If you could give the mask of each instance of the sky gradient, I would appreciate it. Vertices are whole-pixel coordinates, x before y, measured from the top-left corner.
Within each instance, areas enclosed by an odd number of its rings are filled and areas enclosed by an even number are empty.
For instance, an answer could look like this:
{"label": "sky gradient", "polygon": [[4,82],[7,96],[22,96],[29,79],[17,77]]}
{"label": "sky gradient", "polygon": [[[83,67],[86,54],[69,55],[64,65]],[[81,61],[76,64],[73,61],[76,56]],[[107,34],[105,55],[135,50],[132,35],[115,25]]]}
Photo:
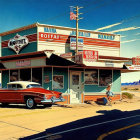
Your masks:
{"label": "sky gradient", "polygon": [[[125,57],[131,57],[140,56],[140,0],[0,0],[0,33],[37,22],[43,24],[47,24],[61,26],[71,27],[75,28],[75,21],[71,21],[69,18],[70,6],[81,6],[80,12],[84,14],[79,16],[84,18],[79,21],[79,28],[82,29],[105,32],[109,32],[121,35],[121,49],[120,56]],[[140,80],[140,72],[132,73],[122,74],[122,82],[130,82]]]}

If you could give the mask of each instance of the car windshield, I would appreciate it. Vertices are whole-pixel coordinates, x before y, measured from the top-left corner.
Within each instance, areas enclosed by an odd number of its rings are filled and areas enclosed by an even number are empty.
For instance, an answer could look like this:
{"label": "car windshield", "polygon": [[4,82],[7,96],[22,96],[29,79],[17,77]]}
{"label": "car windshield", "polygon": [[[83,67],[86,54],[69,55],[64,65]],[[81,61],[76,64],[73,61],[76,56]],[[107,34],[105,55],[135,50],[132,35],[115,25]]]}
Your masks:
{"label": "car windshield", "polygon": [[42,86],[38,84],[29,84],[27,87],[27,88],[38,87],[40,88]]}

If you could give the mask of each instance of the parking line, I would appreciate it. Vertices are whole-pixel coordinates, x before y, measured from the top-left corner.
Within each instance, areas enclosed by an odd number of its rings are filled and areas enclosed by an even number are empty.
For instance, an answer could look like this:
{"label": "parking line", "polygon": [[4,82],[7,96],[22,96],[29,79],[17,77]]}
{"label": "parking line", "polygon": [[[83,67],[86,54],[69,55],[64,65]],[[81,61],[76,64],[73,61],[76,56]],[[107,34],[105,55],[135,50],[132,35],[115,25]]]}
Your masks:
{"label": "parking line", "polygon": [[43,136],[36,138],[31,139],[33,140],[37,140],[42,138],[46,138],[57,135],[65,133],[74,131],[82,129],[91,127],[100,125],[112,122],[114,122],[118,121],[132,118],[140,116],[140,115],[137,115],[133,116],[122,118],[117,119],[108,121],[95,124],[93,124],[81,127],[76,128],[63,131],[52,134],[51,134],[47,136]]}
{"label": "parking line", "polygon": [[136,124],[131,125],[118,129],[105,133],[101,135],[96,139],[99,140],[103,140],[103,138],[105,138],[107,136],[120,131],[130,128],[135,126],[140,125],[140,123],[136,123]]}

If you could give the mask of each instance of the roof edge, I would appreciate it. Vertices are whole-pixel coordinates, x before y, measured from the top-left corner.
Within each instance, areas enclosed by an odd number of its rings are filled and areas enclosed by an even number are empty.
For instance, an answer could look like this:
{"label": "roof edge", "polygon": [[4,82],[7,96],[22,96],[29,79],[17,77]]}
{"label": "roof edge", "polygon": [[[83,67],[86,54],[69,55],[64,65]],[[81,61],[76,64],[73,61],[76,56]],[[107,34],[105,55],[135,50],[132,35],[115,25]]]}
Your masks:
{"label": "roof edge", "polygon": [[[40,26],[46,27],[46,26],[50,27],[61,28],[69,30],[76,30],[76,28],[61,26],[53,25],[45,24],[41,24],[37,22],[26,26],[20,27],[16,29],[11,30],[4,32],[0,33],[0,36],[8,35],[9,34],[21,31],[35,27]],[[115,34],[107,32],[103,32],[91,30],[83,29],[79,29],[79,31],[84,31],[92,33],[99,34],[99,33],[102,34],[112,35],[117,36],[121,36],[119,34]]]}
{"label": "roof edge", "polygon": [[3,61],[6,59],[19,58],[17,57],[29,56],[30,55],[31,56],[39,54],[44,54],[45,52],[46,51],[53,52],[53,50],[44,50],[42,51],[32,52],[19,54],[17,55],[18,54],[5,56],[0,57],[0,60]]}
{"label": "roof edge", "polygon": [[10,34],[21,31],[35,27],[37,27],[38,23],[34,23],[26,26],[20,27],[19,28],[8,31],[1,33],[0,32],[0,36],[4,36]]}
{"label": "roof edge", "polygon": [[131,58],[123,57],[111,56],[107,56],[99,55],[99,59],[107,59],[120,60],[129,60],[129,61],[133,59]]}
{"label": "roof edge", "polygon": [[[76,28],[70,27],[61,26],[53,25],[45,24],[37,23],[38,26],[41,26],[46,27],[46,26],[50,27],[61,28],[69,30],[76,30]],[[97,34],[101,33],[99,34],[104,34],[111,35],[120,36],[120,34],[115,34],[107,32],[103,32],[92,30],[84,29],[80,29],[79,27],[79,31],[84,31]]]}

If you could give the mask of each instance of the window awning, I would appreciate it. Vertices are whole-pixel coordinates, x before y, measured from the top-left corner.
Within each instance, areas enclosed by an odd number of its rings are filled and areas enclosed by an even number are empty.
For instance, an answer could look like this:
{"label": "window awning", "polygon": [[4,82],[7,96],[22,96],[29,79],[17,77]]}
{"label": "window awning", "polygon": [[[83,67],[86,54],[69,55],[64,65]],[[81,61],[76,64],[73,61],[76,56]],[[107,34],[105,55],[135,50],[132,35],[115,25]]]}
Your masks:
{"label": "window awning", "polygon": [[24,69],[25,68],[43,67],[45,67],[49,66],[47,67],[55,66],[67,67],[69,66],[74,67],[78,65],[74,62],[70,60],[68,60],[64,58],[59,56],[52,53],[54,51],[48,50],[43,50],[45,51],[41,51],[28,53],[16,55],[13,55],[1,57],[0,58],[1,63],[0,70],[6,69],[5,70],[11,69],[15,69],[19,68],[17,69],[23,68],[23,66],[22,65],[18,66],[20,65],[17,66],[17,62],[23,63],[24,60],[26,63],[26,60],[30,61],[30,65],[24,65]]}
{"label": "window awning", "polygon": [[0,63],[0,70],[2,70],[6,69],[2,63]]}
{"label": "window awning", "polygon": [[60,66],[73,66],[71,65],[76,66],[77,66],[79,65],[74,62],[66,59],[57,55],[53,54],[50,54],[52,55],[48,58],[47,56],[46,61],[46,65]]}
{"label": "window awning", "polygon": [[[45,51],[37,51],[39,52],[35,52],[27,53],[20,54],[16,55],[18,54],[15,55],[11,55],[0,57],[0,60],[3,61],[7,61],[16,60],[30,58],[44,57],[46,57],[46,54],[44,53]],[[52,50],[48,50],[46,51],[52,52],[54,52]]]}
{"label": "window awning", "polygon": [[[128,72],[133,72],[140,71],[140,65],[138,68],[138,65],[136,70],[136,66],[131,65],[124,65],[123,61],[130,61],[131,59],[132,58],[115,57],[103,56],[99,56],[99,61],[91,63],[90,62],[82,63],[80,64],[62,57],[55,54],[54,55],[52,50],[43,50],[45,51],[41,51],[35,52],[27,53],[16,55],[12,55],[8,56],[0,57],[0,70],[2,70],[11,69],[7,67],[7,69],[4,64],[5,63],[9,62],[9,63],[13,62],[16,63],[16,61],[27,59],[31,60],[44,60],[44,64],[42,66],[41,64],[36,67],[50,67],[54,66],[59,67],[70,67],[75,68],[92,69],[106,69],[119,70],[123,73]],[[118,61],[107,61],[111,59],[114,60],[120,60]],[[27,68],[34,67],[32,65]],[[21,68],[23,67],[19,67],[17,68]],[[38,62],[40,61],[36,61]],[[16,70],[16,67],[15,68]]]}

